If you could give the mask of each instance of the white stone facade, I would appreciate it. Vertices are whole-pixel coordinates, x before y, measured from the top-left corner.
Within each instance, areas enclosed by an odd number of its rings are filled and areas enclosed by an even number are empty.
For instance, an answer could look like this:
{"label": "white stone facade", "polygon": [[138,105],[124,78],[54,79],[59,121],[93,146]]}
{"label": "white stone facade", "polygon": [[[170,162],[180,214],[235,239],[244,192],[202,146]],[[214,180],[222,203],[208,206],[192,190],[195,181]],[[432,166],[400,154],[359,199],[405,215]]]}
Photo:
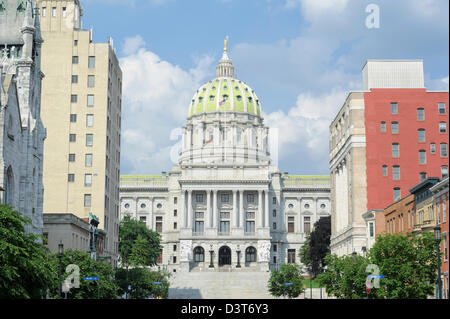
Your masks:
{"label": "white stone facade", "polygon": [[41,45],[42,41],[38,17],[33,14],[33,0],[19,2],[14,0],[5,0],[0,13],[0,191],[2,201],[20,212],[25,216],[31,219],[32,223],[26,230],[42,235],[43,221],[42,217],[43,195],[42,172],[43,156],[43,145],[46,134],[40,115],[41,91],[41,83],[44,76],[40,68]]}
{"label": "white stone facade", "polygon": [[[312,230],[313,225],[320,217],[329,216],[331,210],[330,195],[330,180],[328,176],[296,176],[282,175],[279,169],[271,164],[268,141],[269,129],[264,126],[259,100],[251,89],[233,77],[234,69],[226,51],[217,68],[217,77],[198,90],[192,101],[191,111],[183,131],[183,142],[178,162],[169,173],[161,176],[121,176],[120,209],[121,218],[126,215],[145,221],[148,227],[161,233],[163,250],[161,265],[173,271],[212,271],[223,270],[263,272],[278,268],[280,264],[291,262],[300,263],[298,253],[306,238],[305,228]],[[211,92],[231,98],[229,109],[219,108],[226,102],[219,102]],[[202,92],[212,102],[212,107],[198,102]]]}

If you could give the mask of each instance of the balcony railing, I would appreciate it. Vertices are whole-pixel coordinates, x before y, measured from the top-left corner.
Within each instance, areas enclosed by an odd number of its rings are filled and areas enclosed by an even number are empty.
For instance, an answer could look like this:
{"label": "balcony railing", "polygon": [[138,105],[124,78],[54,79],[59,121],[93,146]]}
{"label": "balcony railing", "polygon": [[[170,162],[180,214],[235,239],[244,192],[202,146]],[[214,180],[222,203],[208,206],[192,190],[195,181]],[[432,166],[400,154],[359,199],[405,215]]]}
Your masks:
{"label": "balcony railing", "polygon": [[120,181],[120,186],[123,187],[164,187],[168,185],[168,181],[166,177],[164,176],[155,175],[153,176],[121,176]]}

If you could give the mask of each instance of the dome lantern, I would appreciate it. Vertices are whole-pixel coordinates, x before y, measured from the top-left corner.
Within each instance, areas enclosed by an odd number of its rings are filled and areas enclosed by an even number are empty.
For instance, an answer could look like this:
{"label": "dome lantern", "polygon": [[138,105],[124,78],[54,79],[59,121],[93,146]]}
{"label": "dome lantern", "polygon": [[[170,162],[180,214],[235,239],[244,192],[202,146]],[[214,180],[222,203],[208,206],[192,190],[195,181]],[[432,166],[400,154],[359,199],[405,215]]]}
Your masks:
{"label": "dome lantern", "polygon": [[227,53],[228,49],[227,48],[228,40],[228,36],[227,36],[224,42],[224,44],[223,55],[218,64],[216,68],[216,77],[229,77],[234,78],[234,66],[232,65],[232,61],[229,57]]}

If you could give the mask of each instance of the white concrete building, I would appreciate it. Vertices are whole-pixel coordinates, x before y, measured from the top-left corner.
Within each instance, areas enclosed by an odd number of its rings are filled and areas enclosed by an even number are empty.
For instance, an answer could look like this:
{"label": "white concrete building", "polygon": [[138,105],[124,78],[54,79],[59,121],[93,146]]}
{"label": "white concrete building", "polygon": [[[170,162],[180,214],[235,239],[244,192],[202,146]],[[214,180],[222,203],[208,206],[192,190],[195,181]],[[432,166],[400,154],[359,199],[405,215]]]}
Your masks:
{"label": "white concrete building", "polygon": [[272,165],[269,141],[269,128],[264,125],[260,101],[253,90],[246,84],[234,77],[234,68],[225,44],[223,56],[217,67],[216,77],[199,88],[190,102],[187,122],[183,129],[182,147],[178,164],[161,176],[122,176],[120,188],[120,216],[130,215],[147,223],[148,227],[161,233],[163,250],[160,264],[172,271],[215,271],[222,269],[259,272],[277,268],[281,263],[300,263],[298,254],[307,234],[319,218],[330,215],[330,176],[293,176],[282,174],[276,166]]}
{"label": "white concrete building", "polygon": [[39,19],[33,12],[34,1],[28,0],[0,0],[0,196],[1,202],[7,204],[31,219],[32,225],[27,226],[27,231],[42,234],[43,223],[42,218],[43,196],[42,171],[43,157],[43,144],[46,134],[40,117],[41,101],[41,83],[44,76],[40,69],[41,49],[42,39],[40,33]]}

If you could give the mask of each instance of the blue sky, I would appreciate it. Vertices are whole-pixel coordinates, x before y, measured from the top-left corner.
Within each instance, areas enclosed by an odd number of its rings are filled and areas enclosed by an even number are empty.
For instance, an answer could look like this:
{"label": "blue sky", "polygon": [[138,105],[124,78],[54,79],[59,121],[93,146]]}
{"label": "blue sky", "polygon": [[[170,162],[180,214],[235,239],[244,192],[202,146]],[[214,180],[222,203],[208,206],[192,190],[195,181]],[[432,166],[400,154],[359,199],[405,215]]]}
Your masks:
{"label": "blue sky", "polygon": [[[83,24],[84,29],[94,27],[94,41],[105,42],[108,36],[112,36],[124,75],[121,174],[154,174],[171,169],[170,152],[176,142],[174,129],[184,125],[191,97],[200,85],[214,77],[216,64],[220,56],[225,36],[229,35],[230,54],[238,77],[254,89],[261,101],[267,125],[279,129],[279,168],[292,174],[328,174],[328,126],[350,90],[361,90],[361,69],[367,59],[423,59],[427,90],[448,90],[449,48],[449,36],[448,0],[398,0],[394,1],[336,0],[134,0],[130,1],[108,0],[81,0],[84,9]],[[380,29],[368,29],[365,24],[367,4],[376,4],[380,9]]]}

